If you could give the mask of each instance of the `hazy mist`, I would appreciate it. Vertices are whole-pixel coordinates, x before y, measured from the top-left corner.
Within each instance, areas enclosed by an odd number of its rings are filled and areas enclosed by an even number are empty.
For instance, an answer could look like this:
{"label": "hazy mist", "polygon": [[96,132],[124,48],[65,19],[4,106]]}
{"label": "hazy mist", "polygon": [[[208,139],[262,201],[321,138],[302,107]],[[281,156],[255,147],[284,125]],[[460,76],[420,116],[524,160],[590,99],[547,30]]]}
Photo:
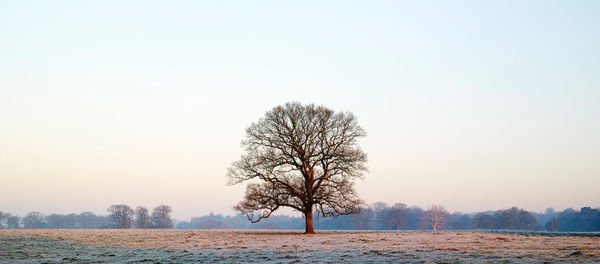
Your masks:
{"label": "hazy mist", "polygon": [[600,1],[569,1],[436,2],[383,1],[374,3],[322,2],[284,3],[275,1],[259,6],[249,2],[205,3],[182,1],[161,4],[157,2],[3,1],[0,5],[0,210],[20,215],[33,211],[48,213],[93,212],[106,215],[108,205],[119,203],[151,207],[169,203],[177,220],[212,213],[233,214],[231,207],[243,196],[244,186],[226,186],[226,168],[240,156],[244,129],[273,107],[291,101],[316,104],[354,113],[368,134],[359,144],[368,155],[369,174],[356,184],[359,195],[367,202],[399,202],[426,207],[431,204],[442,204],[450,211],[472,212],[517,207],[539,212],[550,206],[558,209],[600,206],[600,30]]}

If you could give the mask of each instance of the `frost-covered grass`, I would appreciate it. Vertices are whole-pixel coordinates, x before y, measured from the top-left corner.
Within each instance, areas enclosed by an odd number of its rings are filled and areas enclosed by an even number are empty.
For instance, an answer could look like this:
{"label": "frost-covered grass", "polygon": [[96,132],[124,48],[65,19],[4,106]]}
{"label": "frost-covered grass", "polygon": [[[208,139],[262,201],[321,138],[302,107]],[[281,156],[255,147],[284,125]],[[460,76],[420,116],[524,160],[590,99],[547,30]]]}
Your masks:
{"label": "frost-covered grass", "polygon": [[517,230],[474,230],[473,232],[499,233],[504,234],[514,234],[525,235],[548,236],[575,236],[596,237],[600,237],[600,232],[564,232],[542,231],[537,231]]}
{"label": "frost-covered grass", "polygon": [[297,231],[214,230],[209,231],[195,230],[0,230],[0,263],[93,263],[106,262],[157,263],[220,262],[240,263],[251,262],[294,263],[333,262],[361,262],[452,263],[461,262],[474,263],[486,262],[531,263],[549,262],[580,263],[600,263],[600,236],[542,236],[538,235],[471,232],[325,232],[314,235],[304,235]]}

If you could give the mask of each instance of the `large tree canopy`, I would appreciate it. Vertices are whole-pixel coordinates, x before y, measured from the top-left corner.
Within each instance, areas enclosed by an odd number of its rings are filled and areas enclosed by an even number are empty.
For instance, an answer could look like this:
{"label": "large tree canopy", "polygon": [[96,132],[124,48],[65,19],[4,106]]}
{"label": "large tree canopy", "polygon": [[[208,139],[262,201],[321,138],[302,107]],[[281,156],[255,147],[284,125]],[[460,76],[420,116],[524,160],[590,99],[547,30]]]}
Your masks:
{"label": "large tree canopy", "polygon": [[250,221],[255,222],[268,217],[280,207],[290,207],[303,213],[306,220],[306,233],[314,233],[312,222],[313,208],[323,217],[357,213],[362,202],[353,187],[353,179],[362,178],[366,168],[367,155],[358,146],[357,139],[366,136],[366,132],[358,125],[356,117],[350,112],[336,112],[323,106],[305,105],[298,103],[288,103],[282,106],[278,106],[267,112],[263,118],[246,128],[246,138],[241,142],[245,152],[238,161],[234,161],[228,172],[229,184],[237,184],[245,181],[254,180],[248,183],[244,200],[233,208],[246,215]]}

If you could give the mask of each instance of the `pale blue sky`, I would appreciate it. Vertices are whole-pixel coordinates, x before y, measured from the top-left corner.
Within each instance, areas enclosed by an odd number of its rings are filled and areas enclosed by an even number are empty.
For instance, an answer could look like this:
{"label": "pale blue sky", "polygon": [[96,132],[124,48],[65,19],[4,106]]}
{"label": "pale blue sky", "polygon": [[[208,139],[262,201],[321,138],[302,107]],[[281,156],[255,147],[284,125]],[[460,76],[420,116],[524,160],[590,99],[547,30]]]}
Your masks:
{"label": "pale blue sky", "polygon": [[600,1],[303,1],[299,4],[280,1],[163,1],[0,1],[0,202],[0,210],[21,214],[34,210],[45,212],[78,212],[89,210],[102,214],[112,202],[152,207],[162,202],[173,206],[177,219],[214,212],[232,214],[230,207],[243,197],[243,186],[226,187],[225,170],[240,154],[244,128],[274,106],[290,101],[322,104],[337,110],[348,110],[356,114],[369,135],[360,143],[369,155],[370,174],[356,185],[365,202],[401,202],[424,207],[437,202],[450,210],[468,212],[517,206],[541,212],[546,207],[600,206]]}

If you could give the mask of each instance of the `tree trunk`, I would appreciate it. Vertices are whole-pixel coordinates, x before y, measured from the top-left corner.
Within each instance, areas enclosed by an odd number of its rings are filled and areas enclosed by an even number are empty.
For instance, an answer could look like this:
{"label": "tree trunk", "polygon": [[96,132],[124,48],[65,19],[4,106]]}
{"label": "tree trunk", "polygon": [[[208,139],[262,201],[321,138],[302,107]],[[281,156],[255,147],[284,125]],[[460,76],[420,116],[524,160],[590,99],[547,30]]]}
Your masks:
{"label": "tree trunk", "polygon": [[315,233],[313,227],[313,215],[312,208],[309,209],[309,210],[305,212],[305,219],[306,223],[305,234],[313,234]]}
{"label": "tree trunk", "polygon": [[434,224],[433,226],[433,230],[434,232],[437,231],[437,224]]}

